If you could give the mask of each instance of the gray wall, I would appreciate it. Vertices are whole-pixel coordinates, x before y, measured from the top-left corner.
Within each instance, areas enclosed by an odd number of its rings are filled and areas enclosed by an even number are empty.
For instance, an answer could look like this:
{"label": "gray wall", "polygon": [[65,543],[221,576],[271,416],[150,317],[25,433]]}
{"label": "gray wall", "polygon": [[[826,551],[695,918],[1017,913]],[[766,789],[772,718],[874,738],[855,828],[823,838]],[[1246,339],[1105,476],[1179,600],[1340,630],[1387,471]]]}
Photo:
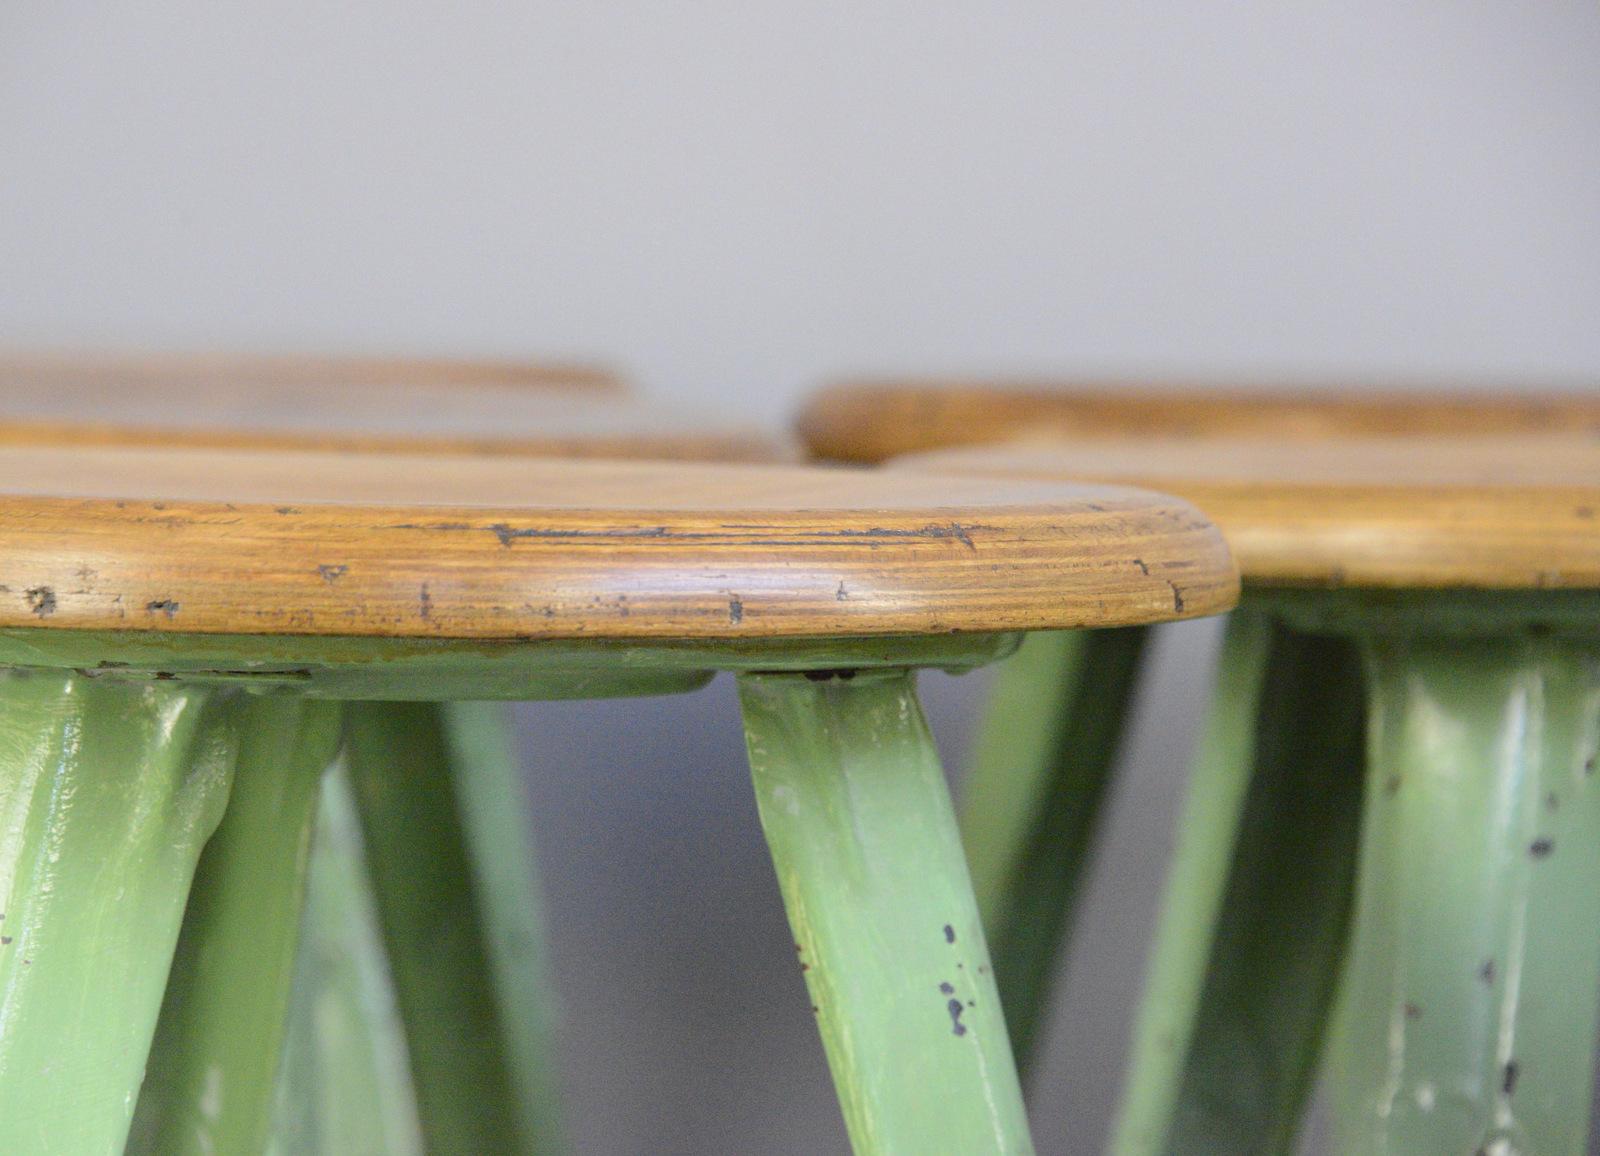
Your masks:
{"label": "gray wall", "polygon": [[[0,341],[595,355],[616,359],[656,395],[779,419],[810,382],[857,369],[1462,376],[1477,380],[1596,380],[1600,364],[1600,9],[1583,2],[1267,4],[741,2],[490,5],[413,0],[200,4],[11,0],[0,7]],[[528,708],[521,716],[551,895],[575,1130],[585,1153],[818,1152],[843,1145],[754,819],[727,685],[682,700]],[[1036,1118],[1043,1152],[1096,1152],[1114,1089],[1127,1012],[1214,632],[1204,624],[1172,630],[1137,730],[1058,1019]],[[950,753],[959,752],[982,679],[928,679],[929,700]]]}

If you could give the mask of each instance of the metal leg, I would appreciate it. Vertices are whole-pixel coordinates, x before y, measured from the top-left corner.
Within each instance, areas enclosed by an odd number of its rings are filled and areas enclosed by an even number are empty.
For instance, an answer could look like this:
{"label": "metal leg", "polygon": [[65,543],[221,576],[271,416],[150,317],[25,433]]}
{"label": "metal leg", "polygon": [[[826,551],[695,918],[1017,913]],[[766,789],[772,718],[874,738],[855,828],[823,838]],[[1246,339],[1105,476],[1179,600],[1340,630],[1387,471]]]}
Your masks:
{"label": "metal leg", "polygon": [[1290,1153],[1315,1073],[1345,940],[1354,874],[1362,783],[1363,683],[1358,650],[1346,639],[1300,635],[1246,610],[1230,623],[1213,711],[1192,781],[1137,1025],[1125,1100],[1116,1128],[1114,1150],[1118,1153]]}
{"label": "metal leg", "polygon": [[181,1153],[259,1152],[267,1138],[299,926],[317,786],[340,741],[338,705],[288,697],[254,698],[245,708],[234,784],[223,819],[201,856],[179,939],[127,1151],[174,1156]]}
{"label": "metal leg", "polygon": [[1096,817],[1116,758],[1148,628],[1135,628],[1030,634],[1019,651],[1001,665],[975,750],[961,814],[962,835],[1019,1069],[1026,1075],[1047,1006],[1050,983],[1094,834]]}
{"label": "metal leg", "polygon": [[852,678],[763,673],[740,677],[740,694],[758,806],[852,1144],[859,1154],[1027,1153],[1032,1151],[1018,1081],[947,788],[909,673],[863,671]]}
{"label": "metal leg", "polygon": [[1374,641],[1369,648],[1372,677],[1370,760],[1358,899],[1348,966],[1330,1056],[1338,1149],[1364,1156],[1482,1153],[1486,1156],[1575,1156],[1586,1149],[1600,980],[1600,646],[1546,637],[1520,640]]}
{"label": "metal leg", "polygon": [[363,853],[358,817],[345,768],[340,764],[326,774],[320,794],[300,948],[294,971],[293,996],[270,1150],[274,1156],[421,1156],[423,1146],[405,1043]]}
{"label": "metal leg", "polygon": [[407,1042],[422,1127],[429,1149],[444,1152],[556,1151],[562,1146],[548,1061],[550,989],[545,980],[537,896],[520,774],[505,737],[501,707],[489,704],[358,703],[347,707],[347,762],[362,821],[368,864]]}
{"label": "metal leg", "polygon": [[226,805],[238,746],[238,698],[231,694],[173,683],[118,682],[66,673],[16,673],[0,678],[0,1131],[5,1150],[17,1152],[109,1153],[123,1150],[197,860]]}

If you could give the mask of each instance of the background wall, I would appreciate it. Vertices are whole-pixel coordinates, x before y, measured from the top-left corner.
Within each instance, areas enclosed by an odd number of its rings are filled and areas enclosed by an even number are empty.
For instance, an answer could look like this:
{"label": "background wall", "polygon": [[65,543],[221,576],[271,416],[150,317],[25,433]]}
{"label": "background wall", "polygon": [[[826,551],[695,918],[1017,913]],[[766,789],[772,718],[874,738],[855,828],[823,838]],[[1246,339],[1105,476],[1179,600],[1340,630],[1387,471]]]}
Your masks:
{"label": "background wall", "polygon": [[[226,4],[12,0],[0,6],[0,342],[597,355],[619,362],[657,396],[777,419],[821,376],[859,369],[1436,377],[1593,383],[1600,375],[1600,10],[1591,3],[1392,2],[1177,4],[691,0],[598,4],[239,0]],[[548,872],[575,1132],[584,1153],[822,1152],[844,1143],[754,821],[728,686],[677,701],[528,708],[521,717]],[[1042,1152],[1096,1152],[1114,1093],[1128,1010],[1213,632],[1201,623],[1162,639],[1160,714],[1141,714],[1037,1103]],[[951,755],[959,753],[981,679],[929,679],[930,702]]]}

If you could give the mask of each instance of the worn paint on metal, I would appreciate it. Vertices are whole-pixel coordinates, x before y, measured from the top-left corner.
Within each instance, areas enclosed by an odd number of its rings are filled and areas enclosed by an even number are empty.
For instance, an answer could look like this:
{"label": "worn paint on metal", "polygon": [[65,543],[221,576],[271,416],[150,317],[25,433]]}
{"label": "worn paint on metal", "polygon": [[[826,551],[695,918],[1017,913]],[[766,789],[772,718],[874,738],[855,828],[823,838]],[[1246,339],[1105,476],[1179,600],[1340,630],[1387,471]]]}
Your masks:
{"label": "worn paint on metal", "polygon": [[1374,637],[1368,646],[1371,686],[1368,786],[1354,935],[1329,1060],[1339,1150],[1376,1156],[1440,1152],[1484,1153],[1493,1156],[1578,1156],[1587,1146],[1600,993],[1600,782],[1600,642],[1527,635],[1501,638]]}
{"label": "worn paint on metal", "polygon": [[197,859],[224,814],[239,742],[240,696],[197,687],[98,683],[67,672],[11,673],[0,678],[0,928],[0,1143],[14,1152],[121,1152],[129,1128]]}
{"label": "worn paint on metal", "polygon": [[854,1150],[860,1154],[1029,1153],[1032,1148],[1003,1015],[944,777],[908,672],[862,672],[852,678],[823,674],[753,674],[740,678],[740,693],[757,802],[796,943],[796,949]]}
{"label": "worn paint on metal", "polygon": [[1037,633],[999,667],[970,765],[961,812],[962,834],[1018,1065],[1026,1077],[1048,1006],[1051,983],[1096,831],[1097,815],[1115,763],[1149,628]]}

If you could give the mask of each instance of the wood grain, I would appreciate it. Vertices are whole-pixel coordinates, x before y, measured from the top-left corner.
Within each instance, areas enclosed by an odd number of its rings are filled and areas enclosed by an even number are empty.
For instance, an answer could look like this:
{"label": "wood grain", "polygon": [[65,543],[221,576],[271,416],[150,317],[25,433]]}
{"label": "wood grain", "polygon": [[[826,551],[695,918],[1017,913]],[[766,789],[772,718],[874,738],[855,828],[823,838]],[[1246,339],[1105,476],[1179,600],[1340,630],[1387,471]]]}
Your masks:
{"label": "wood grain", "polygon": [[127,445],[307,449],[342,451],[630,457],[736,461],[792,460],[796,455],[790,443],[748,423],[693,409],[644,405],[627,397],[616,379],[598,370],[463,361],[232,356],[92,357],[17,355],[0,359],[0,445]]}
{"label": "wood grain", "polygon": [[0,447],[0,626],[122,630],[475,638],[726,638],[922,634],[1117,625],[1218,613],[1236,598],[1237,576],[1219,533],[1184,502],[1128,489],[789,467],[234,451]]}
{"label": "wood grain", "polygon": [[1410,391],[1366,389],[1362,383],[1285,388],[1178,385],[1156,387],[1140,382],[1062,385],[1058,383],[933,381],[872,381],[838,384],[814,394],[798,417],[798,430],[811,452],[819,458],[865,463],[880,462],[899,455],[953,446],[991,444],[1019,437],[1263,437],[1304,440],[1341,436],[1463,436],[1543,432],[1600,433],[1600,389],[1523,394],[1428,387]]}
{"label": "wood grain", "polygon": [[1297,443],[1241,439],[1061,439],[927,453],[899,460],[896,468],[1001,477],[1148,485],[1185,496],[1214,519],[1228,537],[1247,582],[1395,588],[1600,589],[1600,438],[1554,435],[1545,437],[1339,439]]}

